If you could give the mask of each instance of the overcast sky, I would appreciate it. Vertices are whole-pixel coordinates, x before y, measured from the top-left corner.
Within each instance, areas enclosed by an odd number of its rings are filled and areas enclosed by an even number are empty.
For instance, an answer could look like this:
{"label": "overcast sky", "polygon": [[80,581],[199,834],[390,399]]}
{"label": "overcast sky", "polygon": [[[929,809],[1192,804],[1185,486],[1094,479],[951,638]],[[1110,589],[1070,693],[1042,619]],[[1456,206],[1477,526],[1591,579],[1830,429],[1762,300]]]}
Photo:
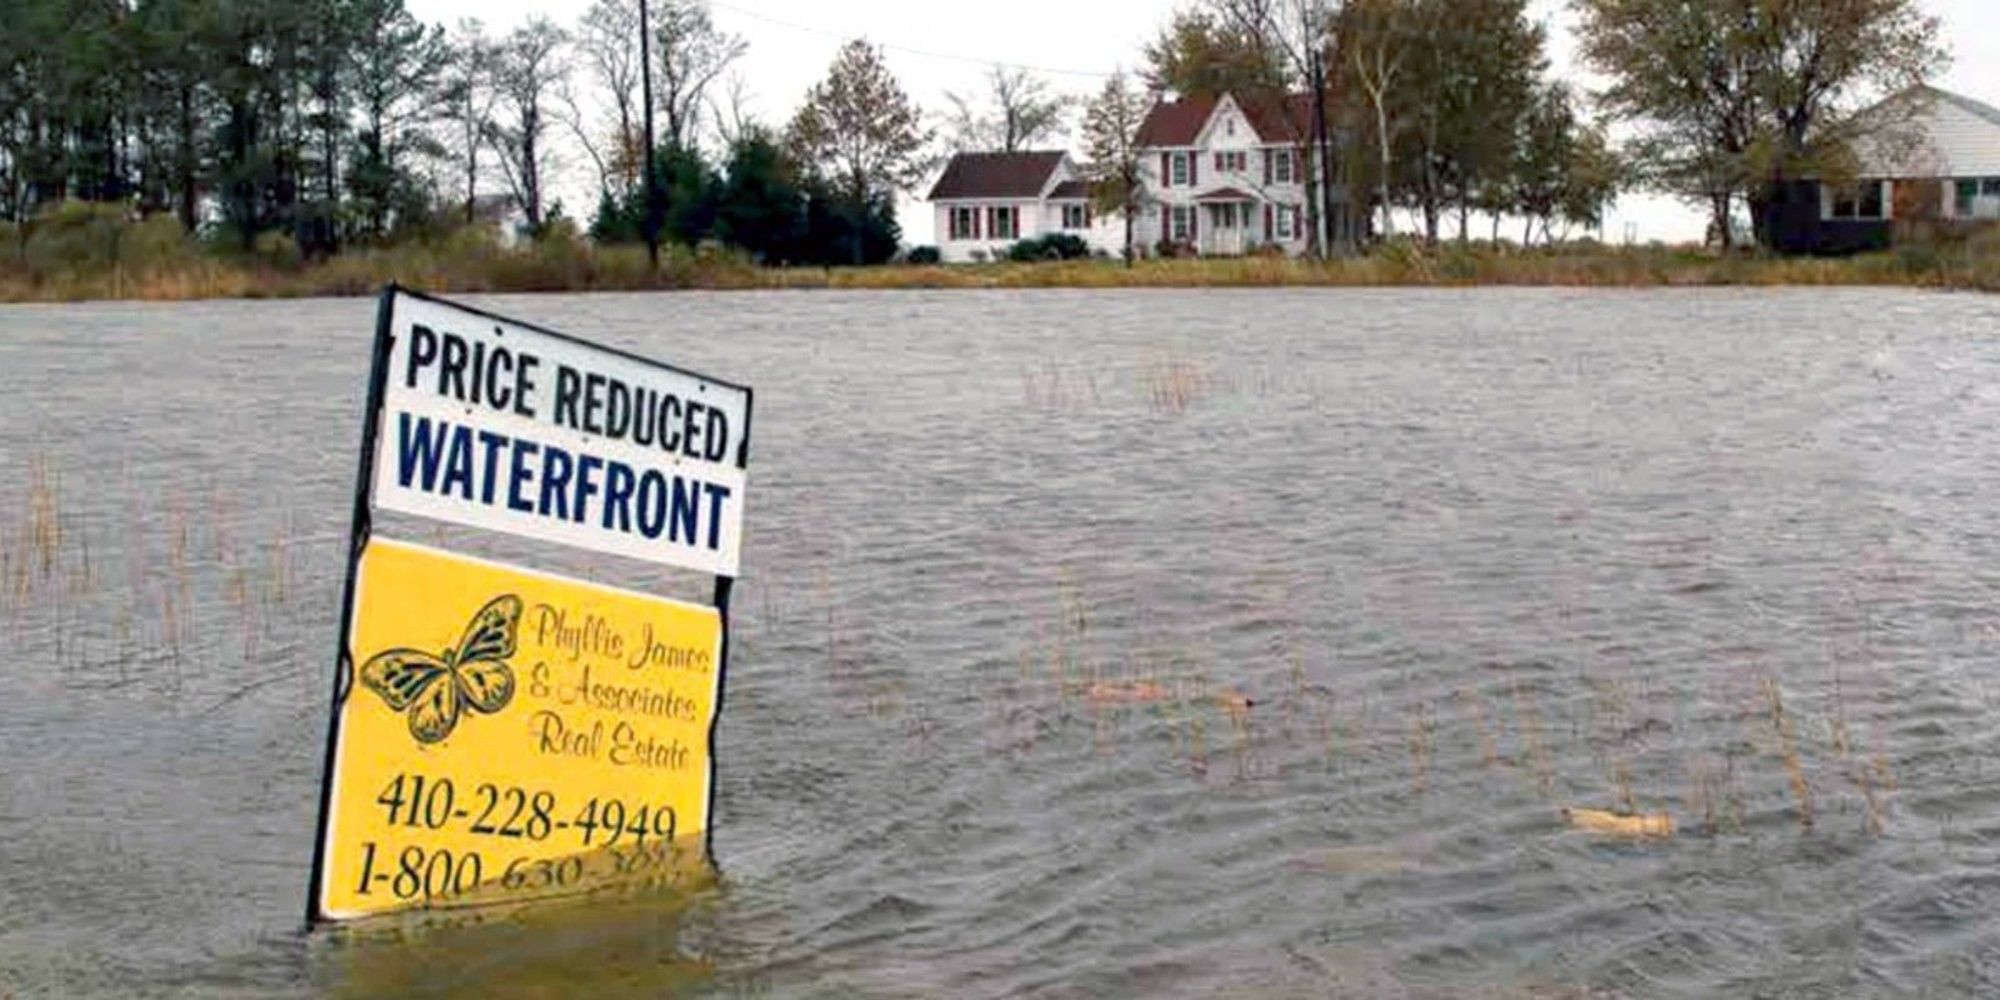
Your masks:
{"label": "overcast sky", "polygon": [[[840,44],[859,35],[885,47],[887,60],[907,91],[927,112],[943,112],[946,92],[978,93],[992,61],[1036,68],[1058,89],[1083,95],[1096,91],[1106,73],[1139,66],[1141,48],[1186,0],[1009,0],[1003,3],[941,3],[932,0],[710,0],[719,26],[748,40],[748,53],[738,66],[750,108],[761,121],[782,126],[808,87],[822,77]],[[1995,0],[1931,0],[1925,5],[1944,22],[1942,37],[1955,60],[1937,82],[1943,87],[2000,105],[2000,3]],[[1619,241],[1631,226],[1639,239],[1687,240],[1701,237],[1704,219],[1669,199],[1627,196],[1612,210],[1604,233]],[[412,11],[424,20],[450,23],[467,16],[481,17],[492,30],[505,30],[539,11],[567,25],[585,5],[581,2],[558,4],[528,0],[409,0]],[[1554,72],[1570,77],[1574,72],[1568,26],[1572,19],[1563,0],[1531,0],[1533,15],[1549,24]],[[920,202],[906,201],[899,214],[907,244],[932,242],[932,215]],[[572,214],[588,213],[588,184],[580,161],[564,187]]]}

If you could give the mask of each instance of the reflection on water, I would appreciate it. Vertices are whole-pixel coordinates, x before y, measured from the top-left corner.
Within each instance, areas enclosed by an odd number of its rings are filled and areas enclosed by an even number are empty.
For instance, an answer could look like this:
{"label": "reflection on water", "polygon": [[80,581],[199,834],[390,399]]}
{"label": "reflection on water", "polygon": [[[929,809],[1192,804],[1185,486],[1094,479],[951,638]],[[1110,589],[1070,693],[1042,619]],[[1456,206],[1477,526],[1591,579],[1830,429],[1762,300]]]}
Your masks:
{"label": "reflection on water", "polygon": [[[398,922],[353,933],[300,936],[370,302],[11,308],[0,312],[0,637],[0,988],[25,995],[858,993],[868,995],[1732,995],[1770,993],[1979,995],[2000,989],[1995,776],[1995,566],[2000,307],[1982,298],[1886,293],[1258,292],[545,297],[485,304],[756,385],[759,407],[728,697],[718,735],[720,887]],[[583,553],[530,552],[469,532],[404,522],[396,534],[680,597],[706,598],[703,581]]]}
{"label": "reflection on water", "polygon": [[698,908],[719,904],[702,895],[644,893],[544,902],[536,906],[439,914],[418,914],[315,936],[309,949],[308,966],[314,987],[334,996],[368,997],[443,994],[474,996],[567,996],[684,993],[713,980],[714,961],[703,954],[699,935],[704,919]]}

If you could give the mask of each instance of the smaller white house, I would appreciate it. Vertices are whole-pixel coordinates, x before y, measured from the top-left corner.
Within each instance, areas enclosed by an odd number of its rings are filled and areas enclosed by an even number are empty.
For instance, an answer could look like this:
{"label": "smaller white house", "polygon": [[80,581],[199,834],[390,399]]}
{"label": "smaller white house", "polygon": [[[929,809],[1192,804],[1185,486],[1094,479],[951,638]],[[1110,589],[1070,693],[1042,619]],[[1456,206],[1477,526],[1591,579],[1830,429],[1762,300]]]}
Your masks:
{"label": "smaller white house", "polygon": [[1100,219],[1091,206],[1087,187],[1070,156],[1060,151],[961,153],[954,155],[928,196],[934,211],[938,250],[944,262],[963,262],[1006,257],[1009,247],[1016,242],[1058,232],[1069,233],[1085,240],[1092,250],[1116,254],[1122,245],[1122,225],[1116,218]]}

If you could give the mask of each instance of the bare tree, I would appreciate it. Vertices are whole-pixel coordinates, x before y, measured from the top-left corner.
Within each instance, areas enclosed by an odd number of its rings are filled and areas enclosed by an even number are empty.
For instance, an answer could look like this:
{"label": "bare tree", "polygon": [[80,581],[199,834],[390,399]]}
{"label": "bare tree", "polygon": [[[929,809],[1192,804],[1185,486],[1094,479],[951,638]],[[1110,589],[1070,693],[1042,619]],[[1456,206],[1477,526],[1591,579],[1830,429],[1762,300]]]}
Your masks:
{"label": "bare tree", "polygon": [[449,124],[463,170],[465,222],[469,225],[475,221],[477,190],[480,173],[480,153],[486,142],[491,116],[498,96],[493,81],[497,50],[494,42],[485,35],[483,23],[477,19],[460,20],[449,45],[454,55],[446,74],[446,108],[443,117]]}
{"label": "bare tree", "polygon": [[720,30],[713,23],[706,0],[665,0],[654,8],[655,104],[665,117],[662,141],[666,146],[689,147],[695,143],[708,89],[748,49],[745,39]]}
{"label": "bare tree", "polygon": [[1018,152],[1061,133],[1072,102],[1069,97],[1050,93],[1047,83],[1024,69],[1012,69],[995,64],[988,76],[989,93],[987,107],[955,92],[945,94],[955,109],[948,118],[954,144],[959,151],[987,151]]}
{"label": "bare tree", "polygon": [[758,121],[748,109],[750,101],[747,82],[742,74],[732,71],[723,79],[723,88],[720,96],[710,96],[710,112],[714,119],[717,138],[725,148],[732,148],[760,127]]}
{"label": "bare tree", "polygon": [[1136,256],[1133,231],[1135,217],[1148,201],[1137,136],[1151,104],[1149,96],[1129,84],[1122,70],[1107,81],[1102,91],[1085,109],[1084,131],[1090,159],[1085,171],[1091,187],[1093,205],[1101,212],[1120,212],[1124,223],[1124,255],[1129,267]]}
{"label": "bare tree", "polygon": [[552,152],[545,140],[552,115],[545,105],[554,98],[567,72],[569,34],[545,17],[536,16],[514,31],[501,45],[493,74],[500,111],[487,126],[486,137],[497,148],[504,174],[533,234],[540,235],[548,222],[544,200],[547,175],[554,170]]}
{"label": "bare tree", "polygon": [[[588,74],[594,91],[607,100],[610,120],[600,128],[592,125],[581,112],[573,91],[566,90],[563,96],[572,129],[598,166],[601,190],[630,192],[638,183],[644,157],[639,122],[641,79],[638,6],[635,0],[597,0],[579,19],[576,37],[577,59]],[[607,132],[609,153],[602,151]]]}

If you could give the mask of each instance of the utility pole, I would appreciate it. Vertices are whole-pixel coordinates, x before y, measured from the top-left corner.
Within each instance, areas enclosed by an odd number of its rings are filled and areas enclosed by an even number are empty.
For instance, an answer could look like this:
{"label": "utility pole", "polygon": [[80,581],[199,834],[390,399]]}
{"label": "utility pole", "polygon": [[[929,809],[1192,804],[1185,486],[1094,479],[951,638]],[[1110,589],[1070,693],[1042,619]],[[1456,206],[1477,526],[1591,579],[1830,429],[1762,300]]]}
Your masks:
{"label": "utility pole", "polygon": [[651,77],[649,0],[639,0],[642,65],[642,91],[645,201],[642,225],[651,271],[657,274],[659,262],[661,207],[655,163],[653,101]]}
{"label": "utility pole", "polygon": [[1336,227],[1333,217],[1334,200],[1332,190],[1334,176],[1329,138],[1326,101],[1326,82],[1323,58],[1323,43],[1325,39],[1324,35],[1314,39],[1310,57],[1310,80],[1313,91],[1314,120],[1313,125],[1314,150],[1320,173],[1319,195],[1321,203],[1318,215],[1323,232],[1315,235],[1327,256],[1345,251],[1344,243],[1340,250],[1335,249],[1334,235]]}

